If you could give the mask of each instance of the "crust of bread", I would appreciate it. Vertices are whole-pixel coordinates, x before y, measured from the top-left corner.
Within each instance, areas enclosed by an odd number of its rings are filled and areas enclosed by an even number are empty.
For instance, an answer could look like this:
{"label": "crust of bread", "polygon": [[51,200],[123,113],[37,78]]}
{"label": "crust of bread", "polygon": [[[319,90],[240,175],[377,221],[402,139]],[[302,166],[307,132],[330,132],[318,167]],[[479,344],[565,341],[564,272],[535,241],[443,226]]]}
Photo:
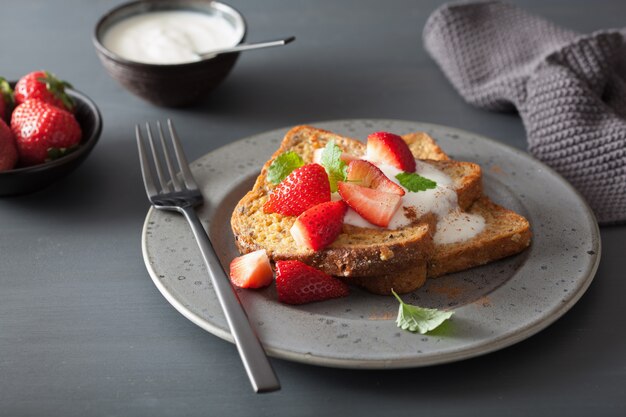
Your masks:
{"label": "crust of bread", "polygon": [[414,156],[418,159],[423,159],[443,161],[450,160],[449,156],[441,149],[434,139],[424,132],[414,132],[402,136],[405,141],[407,142]]}
{"label": "crust of bread", "polygon": [[416,266],[393,274],[389,274],[375,277],[354,277],[344,278],[345,283],[356,285],[363,288],[372,293],[382,295],[391,295],[392,288],[397,294],[403,294],[412,292],[424,285],[427,279],[427,263],[424,262]]}

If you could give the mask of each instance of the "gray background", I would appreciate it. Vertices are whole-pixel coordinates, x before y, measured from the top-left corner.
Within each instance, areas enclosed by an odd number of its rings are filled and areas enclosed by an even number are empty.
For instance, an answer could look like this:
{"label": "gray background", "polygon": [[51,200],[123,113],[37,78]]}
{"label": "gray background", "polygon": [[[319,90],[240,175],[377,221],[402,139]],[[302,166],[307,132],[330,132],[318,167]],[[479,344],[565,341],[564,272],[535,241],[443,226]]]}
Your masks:
{"label": "gray background", "polygon": [[[288,47],[242,55],[229,79],[200,106],[175,110],[152,107],[127,93],[107,76],[97,60],[90,39],[97,18],[120,1],[3,0],[2,9],[0,73],[11,80],[40,67],[59,74],[96,101],[105,120],[101,140],[87,162],[68,178],[41,192],[27,196],[0,199],[0,416],[227,416],[367,415],[484,416],[523,415],[614,416],[626,414],[626,316],[623,309],[626,226],[602,228],[603,256],[596,279],[582,300],[557,323],[526,341],[493,354],[449,365],[392,371],[360,371],[323,368],[272,360],[284,388],[279,393],[253,395],[234,347],[195,326],[172,308],[152,284],[141,257],[140,232],[148,206],[142,187],[132,129],[136,122],[173,117],[191,160],[232,141],[267,130],[312,121],[352,118],[386,118],[415,120],[448,125],[483,134],[519,148],[525,148],[524,129],[517,115],[489,113],[470,107],[459,98],[421,47],[421,30],[428,15],[441,1],[230,1],[247,17],[250,41],[295,34],[297,41]],[[623,25],[626,5],[623,1],[591,1],[539,0],[516,2],[528,9],[581,32]]]}

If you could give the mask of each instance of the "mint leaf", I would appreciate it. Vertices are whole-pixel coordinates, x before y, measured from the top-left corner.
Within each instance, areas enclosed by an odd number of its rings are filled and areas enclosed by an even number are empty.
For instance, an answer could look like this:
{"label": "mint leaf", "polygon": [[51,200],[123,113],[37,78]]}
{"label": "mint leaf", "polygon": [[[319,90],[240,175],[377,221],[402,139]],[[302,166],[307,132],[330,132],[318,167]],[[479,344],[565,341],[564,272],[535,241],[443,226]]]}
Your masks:
{"label": "mint leaf", "polygon": [[345,181],[346,177],[347,164],[341,158],[342,151],[340,147],[336,145],[334,141],[328,142],[323,151],[321,157],[321,164],[325,169],[328,175],[330,184],[331,192],[337,191],[337,183],[340,181]]}
{"label": "mint leaf", "polygon": [[398,327],[402,329],[423,334],[435,329],[454,314],[454,312],[448,311],[442,311],[435,309],[424,308],[404,303],[400,297],[392,289],[392,293],[400,303],[398,314],[396,321]]}
{"label": "mint leaf", "polygon": [[277,184],[287,177],[292,171],[304,165],[303,159],[294,151],[288,151],[281,154],[273,161],[268,170],[267,177],[268,181]]}
{"label": "mint leaf", "polygon": [[415,173],[403,172],[395,176],[403,187],[407,188],[409,191],[414,192],[424,191],[435,188],[438,184],[436,182],[429,179],[421,176]]}

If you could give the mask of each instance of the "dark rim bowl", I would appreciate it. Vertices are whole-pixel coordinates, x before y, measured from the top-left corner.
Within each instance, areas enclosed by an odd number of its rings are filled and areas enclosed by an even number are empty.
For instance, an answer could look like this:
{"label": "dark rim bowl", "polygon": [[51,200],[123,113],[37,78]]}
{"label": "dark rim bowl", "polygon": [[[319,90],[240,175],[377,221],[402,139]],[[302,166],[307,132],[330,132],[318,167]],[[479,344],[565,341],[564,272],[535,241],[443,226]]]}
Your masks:
{"label": "dark rim bowl", "polygon": [[[87,157],[93,149],[98,141],[102,130],[102,117],[95,103],[87,96],[76,90],[68,89],[67,93],[75,100],[76,108],[74,114],[81,128],[82,134],[81,142],[76,150],[60,158],[41,164],[4,171],[0,172],[0,196],[6,196],[30,193],[46,187],[68,174],[80,165]],[[14,86],[15,82],[10,84]]]}
{"label": "dark rim bowl", "polygon": [[238,44],[245,40],[247,33],[247,25],[241,13],[232,7],[220,2],[209,0],[140,0],[123,4],[111,10],[99,19],[95,27],[92,40],[99,58],[109,75],[130,92],[143,99],[160,106],[177,107],[192,104],[203,98],[226,78],[237,60],[239,53],[224,54],[192,62],[176,64],[155,64],[132,61],[122,57],[106,48],[101,41],[107,30],[116,23],[127,18],[149,12],[171,10],[189,10],[207,13],[216,13],[228,20],[236,27],[241,28],[241,37]]}

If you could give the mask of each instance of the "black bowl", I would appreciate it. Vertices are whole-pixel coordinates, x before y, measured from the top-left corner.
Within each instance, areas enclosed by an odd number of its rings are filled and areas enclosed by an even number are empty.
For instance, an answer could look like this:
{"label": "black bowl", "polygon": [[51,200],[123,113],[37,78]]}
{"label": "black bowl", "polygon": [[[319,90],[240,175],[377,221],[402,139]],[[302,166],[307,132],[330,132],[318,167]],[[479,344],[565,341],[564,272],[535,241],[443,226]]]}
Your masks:
{"label": "black bowl", "polygon": [[76,105],[75,116],[82,130],[81,142],[76,150],[64,156],[46,163],[0,172],[0,196],[9,196],[30,193],[46,187],[68,174],[81,164],[88,156],[98,141],[102,128],[102,120],[99,110],[93,101],[83,94],[73,89],[67,89],[67,93],[74,99]]}
{"label": "black bowl", "polygon": [[230,72],[240,53],[232,53],[220,55],[194,62],[178,64],[151,64],[132,61],[123,58],[106,48],[101,42],[106,31],[114,24],[128,17],[154,11],[177,10],[189,10],[217,14],[241,28],[243,35],[239,42],[244,42],[246,35],[246,24],[241,14],[231,6],[212,0],[157,0],[149,1],[141,0],[123,4],[105,14],[97,23],[92,40],[99,58],[109,75],[129,91],[139,97],[158,106],[176,107],[189,105],[199,101],[223,81]]}

